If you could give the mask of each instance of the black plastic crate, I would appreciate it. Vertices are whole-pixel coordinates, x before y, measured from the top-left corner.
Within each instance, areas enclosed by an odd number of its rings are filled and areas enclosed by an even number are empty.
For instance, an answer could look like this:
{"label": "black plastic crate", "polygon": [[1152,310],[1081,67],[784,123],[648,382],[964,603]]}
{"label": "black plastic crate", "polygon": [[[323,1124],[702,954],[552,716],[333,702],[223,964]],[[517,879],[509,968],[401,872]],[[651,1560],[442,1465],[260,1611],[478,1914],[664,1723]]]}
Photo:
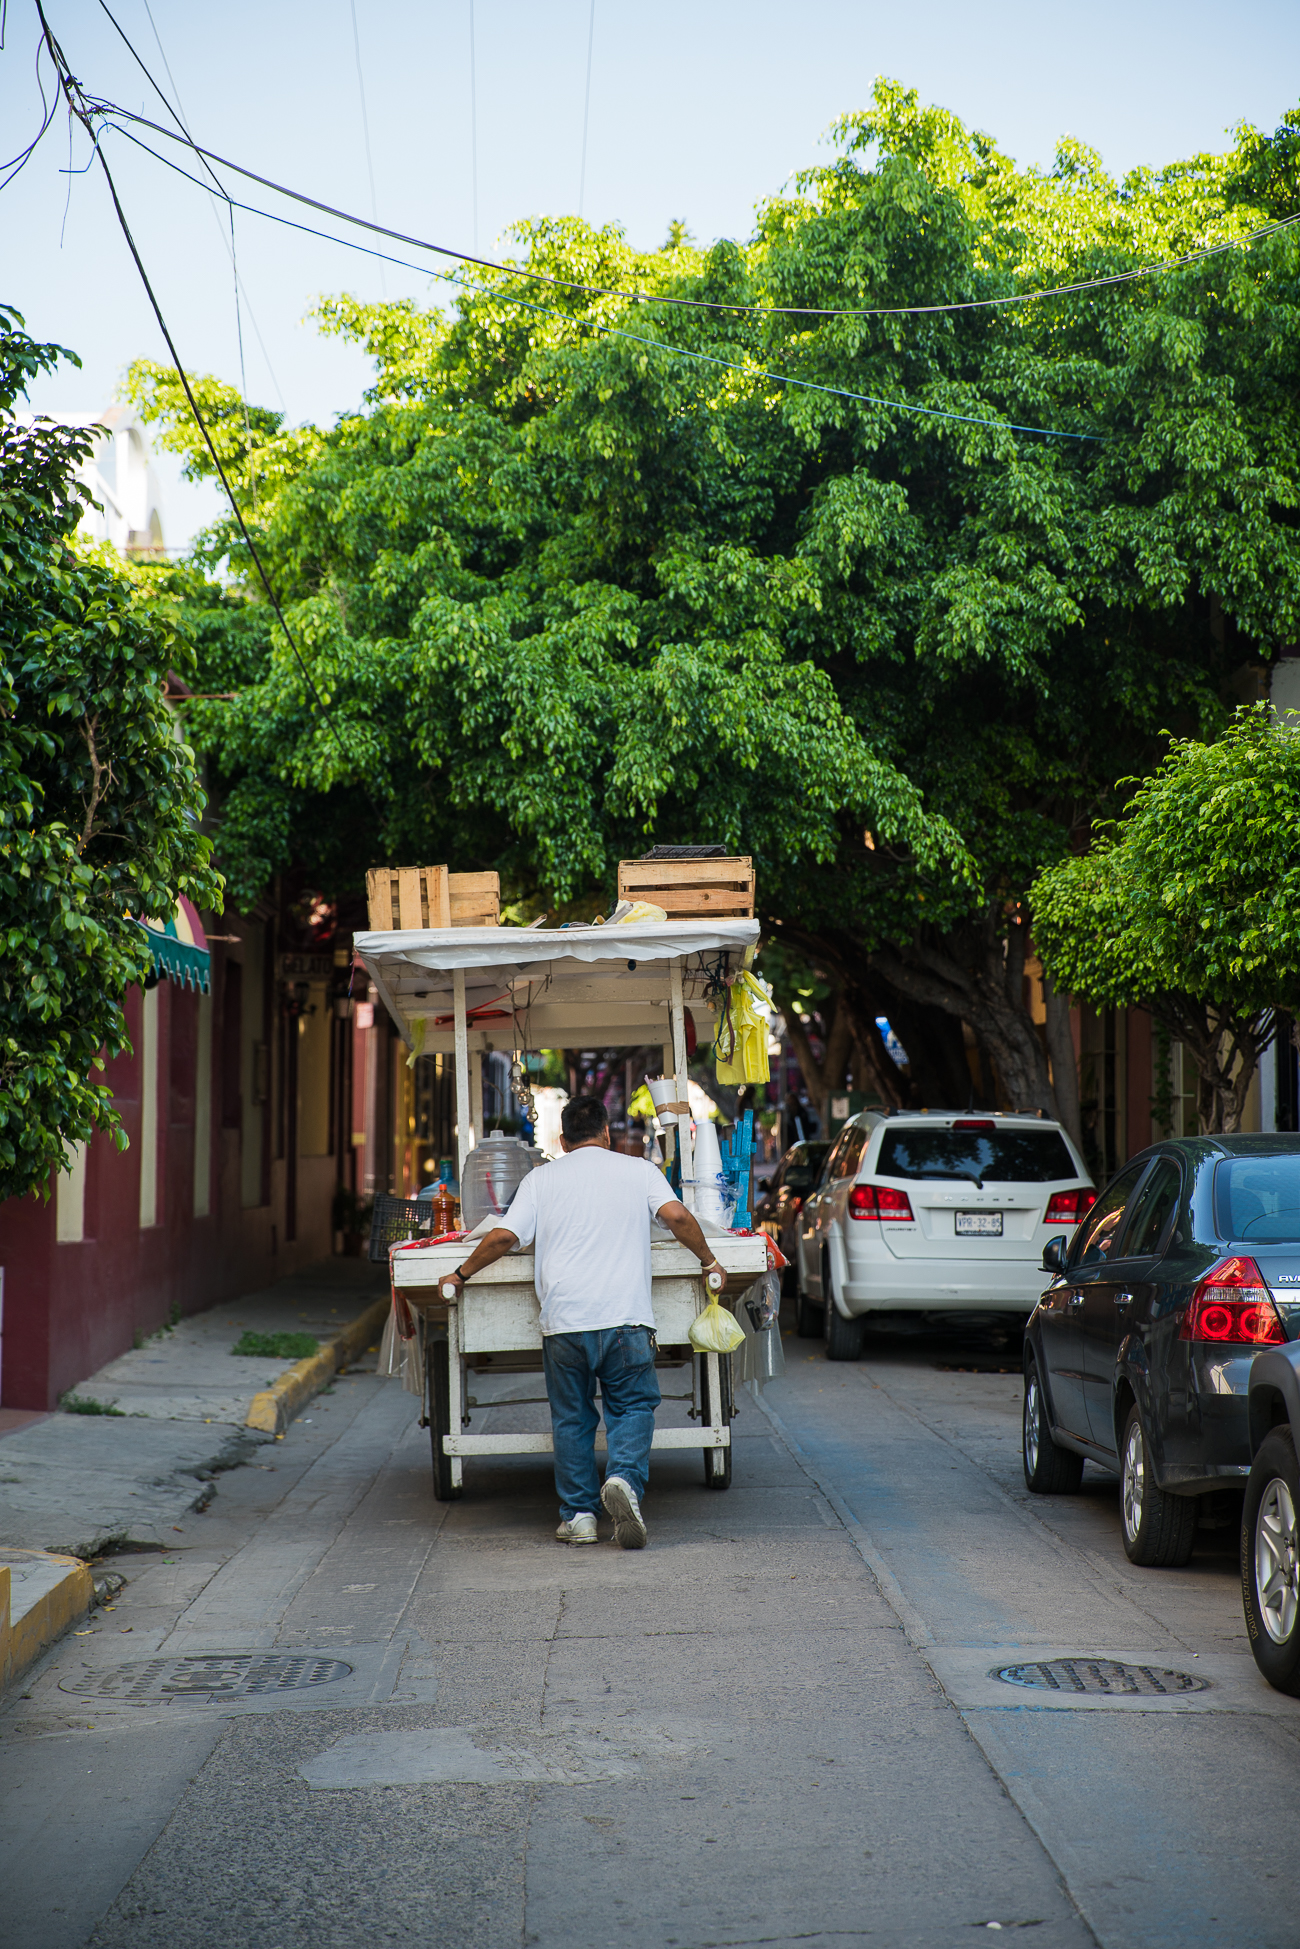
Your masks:
{"label": "black plastic crate", "polygon": [[370,1232],[369,1259],[377,1263],[387,1263],[391,1245],[428,1233],[432,1205],[429,1201],[409,1200],[385,1194],[375,1196]]}

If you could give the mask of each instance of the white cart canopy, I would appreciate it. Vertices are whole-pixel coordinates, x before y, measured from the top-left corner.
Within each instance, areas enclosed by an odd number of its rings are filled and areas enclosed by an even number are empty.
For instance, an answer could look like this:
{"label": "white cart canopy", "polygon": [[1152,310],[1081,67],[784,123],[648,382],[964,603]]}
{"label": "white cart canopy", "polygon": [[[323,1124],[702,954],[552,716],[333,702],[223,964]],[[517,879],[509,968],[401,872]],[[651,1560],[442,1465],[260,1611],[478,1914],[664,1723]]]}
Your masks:
{"label": "white cart canopy", "polygon": [[411,1045],[416,1021],[425,1021],[423,1049],[444,1052],[454,1049],[455,990],[463,979],[468,1047],[477,1049],[671,1044],[670,995],[673,963],[681,968],[684,1004],[692,1010],[701,1042],[712,1039],[712,1018],[703,993],[721,957],[723,973],[734,972],[759,937],[759,923],[751,919],[704,919],[547,929],[492,927],[359,933],[354,946],[406,1042]]}

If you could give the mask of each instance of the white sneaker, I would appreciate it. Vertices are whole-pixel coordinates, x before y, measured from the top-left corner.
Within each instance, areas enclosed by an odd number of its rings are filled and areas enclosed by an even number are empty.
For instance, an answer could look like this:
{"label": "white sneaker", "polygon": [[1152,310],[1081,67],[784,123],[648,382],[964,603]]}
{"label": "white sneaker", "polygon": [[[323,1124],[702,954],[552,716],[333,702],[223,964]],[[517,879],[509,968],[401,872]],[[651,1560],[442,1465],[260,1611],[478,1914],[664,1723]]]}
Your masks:
{"label": "white sneaker", "polygon": [[601,1494],[602,1505],[614,1521],[614,1539],[623,1549],[638,1549],[646,1547],[647,1531],[636,1494],[622,1477],[610,1476],[605,1481]]}
{"label": "white sneaker", "polygon": [[587,1512],[578,1512],[572,1518],[562,1521],[556,1531],[556,1539],[568,1544],[595,1544],[598,1540],[597,1524],[594,1516]]}

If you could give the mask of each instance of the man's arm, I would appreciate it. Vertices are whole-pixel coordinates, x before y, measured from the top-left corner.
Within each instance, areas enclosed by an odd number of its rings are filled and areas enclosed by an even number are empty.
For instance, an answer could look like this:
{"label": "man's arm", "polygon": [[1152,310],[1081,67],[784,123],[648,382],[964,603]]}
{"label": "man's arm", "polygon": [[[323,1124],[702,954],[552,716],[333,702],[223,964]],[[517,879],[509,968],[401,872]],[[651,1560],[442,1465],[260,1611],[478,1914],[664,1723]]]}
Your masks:
{"label": "man's arm", "polygon": [[721,1275],[722,1285],[719,1290],[725,1289],[726,1271],[718,1264],[712,1248],[693,1213],[680,1201],[672,1200],[658,1209],[657,1217],[676,1239],[696,1254],[704,1270],[715,1270]]}
{"label": "man's arm", "polygon": [[498,1227],[486,1234],[477,1244],[472,1252],[455,1272],[443,1275],[443,1279],[456,1280],[458,1292],[463,1291],[465,1280],[518,1247],[519,1239],[514,1233],[504,1228]]}

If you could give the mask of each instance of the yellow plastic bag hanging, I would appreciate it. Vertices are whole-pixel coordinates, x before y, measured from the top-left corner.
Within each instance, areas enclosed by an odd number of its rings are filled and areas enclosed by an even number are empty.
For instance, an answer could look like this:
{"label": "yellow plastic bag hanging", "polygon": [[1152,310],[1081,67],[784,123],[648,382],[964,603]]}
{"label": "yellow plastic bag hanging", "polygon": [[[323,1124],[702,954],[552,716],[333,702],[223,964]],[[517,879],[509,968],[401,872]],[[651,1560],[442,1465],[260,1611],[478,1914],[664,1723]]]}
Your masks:
{"label": "yellow plastic bag hanging", "polygon": [[717,1081],[733,1085],[763,1083],[769,1080],[768,1044],[769,1026],[773,1010],[769,990],[748,971],[743,971],[732,984],[715,1041]]}
{"label": "yellow plastic bag hanging", "polygon": [[731,1353],[744,1343],[745,1335],[734,1316],[722,1307],[716,1294],[711,1294],[704,1309],[692,1323],[688,1335],[691,1345],[699,1352]]}

